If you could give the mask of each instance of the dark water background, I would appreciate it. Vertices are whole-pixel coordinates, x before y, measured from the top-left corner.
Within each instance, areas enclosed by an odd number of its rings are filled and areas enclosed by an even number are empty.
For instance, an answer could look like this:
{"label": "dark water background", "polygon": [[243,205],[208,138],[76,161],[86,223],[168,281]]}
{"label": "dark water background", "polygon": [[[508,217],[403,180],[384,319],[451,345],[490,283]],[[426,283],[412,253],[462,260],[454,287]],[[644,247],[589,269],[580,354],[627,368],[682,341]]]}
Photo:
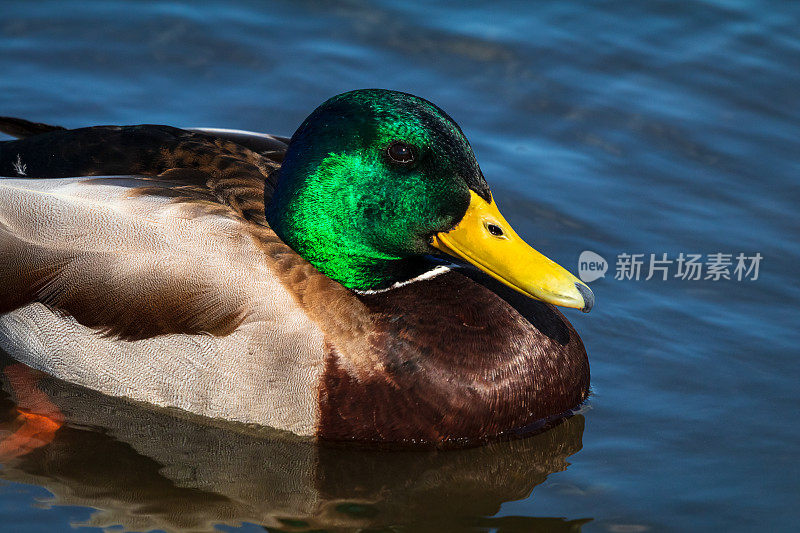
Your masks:
{"label": "dark water background", "polygon": [[[798,138],[800,127],[800,4],[793,2],[732,1],[491,3],[481,7],[461,2],[348,2],[335,7],[308,2],[208,2],[199,7],[177,2],[0,2],[0,113],[69,126],[150,123],[241,128],[289,135],[312,109],[332,94],[363,87],[394,88],[427,97],[450,113],[466,132],[507,219],[538,249],[575,272],[579,252],[592,249],[610,261],[610,273],[592,284],[598,303],[591,315],[566,312],[585,342],[591,360],[593,396],[581,416],[529,441],[460,452],[386,455],[265,444],[262,437],[212,429],[48,382],[73,421],[51,445],[0,469],[0,529],[10,531],[71,531],[79,524],[128,529],[179,528],[259,531],[258,523],[285,530],[387,528],[397,531],[791,531],[800,523],[798,322],[800,245]],[[762,253],[758,281],[614,280],[614,262],[619,253],[681,253]],[[0,392],[0,413],[12,413],[14,404]]]}

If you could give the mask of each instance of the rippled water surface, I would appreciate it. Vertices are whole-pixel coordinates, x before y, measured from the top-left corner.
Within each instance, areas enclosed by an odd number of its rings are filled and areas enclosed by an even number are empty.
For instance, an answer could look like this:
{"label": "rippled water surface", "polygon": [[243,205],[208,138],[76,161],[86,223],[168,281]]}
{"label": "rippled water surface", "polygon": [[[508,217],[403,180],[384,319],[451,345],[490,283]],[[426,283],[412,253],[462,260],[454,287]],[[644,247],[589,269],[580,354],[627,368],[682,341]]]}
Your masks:
{"label": "rippled water surface", "polygon": [[[520,233],[560,264],[577,271],[580,251],[593,250],[609,262],[607,276],[592,283],[599,304],[590,315],[566,311],[590,352],[593,394],[582,414],[547,432],[527,440],[462,451],[399,453],[322,449],[244,430],[230,431],[152,411],[43,378],[39,384],[70,421],[51,444],[0,466],[0,529],[11,531],[72,531],[76,528],[228,530],[390,529],[394,531],[791,531],[798,524],[798,400],[799,219],[800,59],[800,7],[795,3],[734,1],[493,3],[483,8],[456,2],[350,2],[334,7],[308,2],[208,2],[199,7],[173,2],[1,2],[0,16],[0,113],[73,127],[98,124],[162,123],[181,126],[215,126],[291,134],[306,115],[327,97],[352,88],[385,87],[414,93],[434,101],[456,119],[470,139],[501,208]],[[758,280],[614,280],[618,254],[681,254],[762,254]],[[6,376],[0,396],[0,437],[17,415]]]}

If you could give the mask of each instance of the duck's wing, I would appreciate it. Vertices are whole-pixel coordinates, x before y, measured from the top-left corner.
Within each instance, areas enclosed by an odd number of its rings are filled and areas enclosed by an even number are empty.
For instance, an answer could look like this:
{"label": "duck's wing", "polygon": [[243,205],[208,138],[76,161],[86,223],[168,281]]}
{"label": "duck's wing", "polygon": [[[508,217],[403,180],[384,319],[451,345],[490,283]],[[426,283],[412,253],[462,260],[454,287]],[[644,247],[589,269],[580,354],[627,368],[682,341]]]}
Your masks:
{"label": "duck's wing", "polygon": [[[228,206],[248,220],[264,225],[264,195],[269,196],[275,184],[275,172],[286,148],[279,139],[264,135],[259,137],[257,148],[263,148],[262,153],[224,137],[160,125],[118,126],[99,126],[67,130],[26,122],[25,131],[35,133],[44,127],[53,129],[17,140],[0,142],[0,176],[54,178],[80,176],[138,175],[157,176],[164,180],[184,182],[206,189],[222,204]],[[9,130],[9,119],[0,119],[0,130]],[[254,139],[248,143],[256,147]]]}
{"label": "duck's wing", "polygon": [[79,322],[126,339],[178,332],[207,332],[222,335],[230,332],[250,313],[255,293],[263,288],[259,284],[270,277],[267,265],[289,254],[300,263],[266,225],[263,205],[274,182],[272,175],[286,147],[281,138],[256,133],[219,131],[220,135],[156,125],[91,127],[72,130],[16,119],[0,118],[0,130],[22,136],[20,140],[0,142],[0,176],[14,176],[0,179],[0,307],[4,313],[36,300],[74,316]]}
{"label": "duck's wing", "polygon": [[37,301],[72,316],[82,324],[124,339],[138,339],[169,333],[193,333],[230,334],[262,303],[265,282],[271,277],[252,229],[263,232],[269,230],[246,222],[235,210],[216,201],[207,190],[142,176],[88,177],[54,179],[0,179],[0,314]]}

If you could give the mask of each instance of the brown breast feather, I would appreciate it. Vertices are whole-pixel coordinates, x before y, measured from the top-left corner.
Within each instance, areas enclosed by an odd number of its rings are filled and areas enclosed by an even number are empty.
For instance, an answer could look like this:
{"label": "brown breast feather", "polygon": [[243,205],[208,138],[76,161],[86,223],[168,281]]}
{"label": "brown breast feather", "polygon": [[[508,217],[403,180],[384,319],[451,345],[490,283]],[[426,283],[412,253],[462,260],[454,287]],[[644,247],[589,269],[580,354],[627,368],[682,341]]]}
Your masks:
{"label": "brown breast feather", "polygon": [[[518,298],[484,278],[478,283],[455,271],[380,294],[360,296],[374,320],[357,356],[381,362],[370,375],[347,370],[354,353],[341,354],[333,337],[326,361],[326,371],[320,391],[321,417],[319,435],[324,438],[339,440],[474,442],[516,430],[522,431],[549,416],[558,415],[580,404],[587,396],[589,377],[588,361],[581,340],[567,320],[549,305]],[[526,311],[524,317],[509,302]],[[506,296],[507,301],[487,286]]]}

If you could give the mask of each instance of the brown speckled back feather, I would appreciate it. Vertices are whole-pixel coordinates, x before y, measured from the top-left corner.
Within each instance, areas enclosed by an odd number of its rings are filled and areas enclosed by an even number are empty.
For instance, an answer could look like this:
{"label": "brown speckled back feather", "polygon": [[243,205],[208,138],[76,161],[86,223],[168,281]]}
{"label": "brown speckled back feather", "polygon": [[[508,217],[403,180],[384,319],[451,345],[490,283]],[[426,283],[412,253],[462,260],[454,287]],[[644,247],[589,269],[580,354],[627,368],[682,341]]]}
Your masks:
{"label": "brown speckled back feather", "polygon": [[[85,176],[137,175],[158,176],[175,181],[177,185],[189,183],[207,188],[221,203],[232,208],[246,219],[260,223],[264,223],[263,202],[265,187],[268,191],[275,186],[271,173],[278,167],[278,163],[237,143],[202,133],[157,125],[135,126],[99,126],[69,130],[57,130],[14,141],[0,142],[0,175],[42,178]],[[20,161],[24,166],[24,174],[20,173]]]}
{"label": "brown speckled back feather", "polygon": [[[588,361],[579,336],[560,313],[547,304],[530,301],[518,302],[513,294],[478,273],[479,284],[458,272],[452,272],[380,294],[360,297],[374,319],[372,330],[362,340],[361,353],[372,352],[380,354],[380,369],[365,376],[349,372],[341,354],[330,349],[326,362],[325,381],[321,390],[322,419],[319,432],[327,438],[341,440],[431,441],[439,442],[464,440],[468,442],[530,428],[543,418],[561,413],[581,403],[587,395],[589,374]],[[521,304],[529,319],[524,318],[509,302]],[[506,300],[488,288],[506,296]]]}

